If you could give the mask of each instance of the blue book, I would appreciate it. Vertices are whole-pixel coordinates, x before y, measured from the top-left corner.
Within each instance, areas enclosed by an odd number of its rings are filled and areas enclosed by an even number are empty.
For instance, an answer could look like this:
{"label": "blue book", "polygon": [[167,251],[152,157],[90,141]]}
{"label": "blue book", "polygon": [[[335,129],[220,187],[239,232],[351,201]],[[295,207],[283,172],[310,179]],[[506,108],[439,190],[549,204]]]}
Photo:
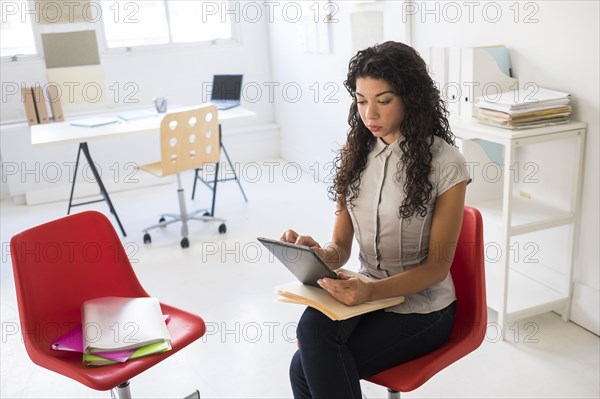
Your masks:
{"label": "blue book", "polygon": [[140,110],[135,110],[123,112],[118,114],[118,117],[123,120],[128,121],[145,118],[154,117],[158,114],[154,111],[147,109],[142,109]]}
{"label": "blue book", "polygon": [[74,126],[83,127],[93,127],[102,126],[119,122],[119,119],[112,117],[91,117],[89,118],[81,119],[70,122],[70,125]]}

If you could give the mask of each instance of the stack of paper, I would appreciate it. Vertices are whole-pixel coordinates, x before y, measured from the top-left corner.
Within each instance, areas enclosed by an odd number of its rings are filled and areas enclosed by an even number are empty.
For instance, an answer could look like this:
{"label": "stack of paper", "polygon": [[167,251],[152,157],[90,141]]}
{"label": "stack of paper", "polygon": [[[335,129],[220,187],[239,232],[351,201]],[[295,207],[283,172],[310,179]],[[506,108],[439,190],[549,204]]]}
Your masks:
{"label": "stack of paper", "polygon": [[570,94],[558,91],[538,87],[533,90],[508,91],[501,94],[499,98],[493,100],[486,97],[479,97],[476,102],[478,113],[475,118],[484,123],[499,127],[510,129],[521,129],[552,125],[568,122],[572,111],[570,103]]}
{"label": "stack of paper", "polygon": [[120,363],[146,356],[171,350],[170,335],[166,326],[169,320],[168,316],[163,316],[157,298],[134,298],[104,297],[84,302],[82,309],[83,324],[75,327],[52,343],[51,348],[55,350],[73,351],[83,353],[83,366],[99,366]]}

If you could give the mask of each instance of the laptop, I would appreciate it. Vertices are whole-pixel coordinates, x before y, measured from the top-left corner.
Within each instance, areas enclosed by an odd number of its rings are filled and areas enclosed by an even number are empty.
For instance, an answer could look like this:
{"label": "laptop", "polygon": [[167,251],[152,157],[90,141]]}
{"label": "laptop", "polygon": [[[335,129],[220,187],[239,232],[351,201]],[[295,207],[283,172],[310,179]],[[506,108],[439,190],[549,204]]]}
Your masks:
{"label": "laptop", "polygon": [[240,105],[242,82],[243,75],[214,75],[211,97],[211,102],[220,110],[229,109]]}

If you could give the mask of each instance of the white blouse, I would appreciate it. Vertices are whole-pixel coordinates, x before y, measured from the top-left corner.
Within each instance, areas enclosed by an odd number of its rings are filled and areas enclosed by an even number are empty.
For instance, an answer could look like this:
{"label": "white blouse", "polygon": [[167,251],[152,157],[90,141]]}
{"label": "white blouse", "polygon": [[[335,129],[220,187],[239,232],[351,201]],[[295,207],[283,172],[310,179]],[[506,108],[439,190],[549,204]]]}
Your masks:
{"label": "white blouse", "polygon": [[[360,248],[359,256],[361,273],[380,279],[395,275],[426,262],[429,251],[429,239],[435,199],[453,186],[469,179],[464,157],[457,148],[450,145],[440,138],[435,136],[432,148],[432,171],[429,178],[433,186],[430,203],[426,204],[427,214],[423,217],[416,214],[410,219],[400,218],[399,209],[405,196],[403,186],[405,178],[404,173],[397,180],[397,172],[401,154],[399,144],[400,138],[398,142],[388,145],[379,138],[368,156],[367,164],[361,175],[359,196],[354,200],[354,206],[348,204],[348,209],[354,228],[354,233]],[[455,292],[451,276],[449,273],[445,280],[417,293],[407,296],[405,302],[386,310],[400,313],[428,313],[443,309],[455,300]],[[444,250],[440,249],[438,253],[444,256]]]}

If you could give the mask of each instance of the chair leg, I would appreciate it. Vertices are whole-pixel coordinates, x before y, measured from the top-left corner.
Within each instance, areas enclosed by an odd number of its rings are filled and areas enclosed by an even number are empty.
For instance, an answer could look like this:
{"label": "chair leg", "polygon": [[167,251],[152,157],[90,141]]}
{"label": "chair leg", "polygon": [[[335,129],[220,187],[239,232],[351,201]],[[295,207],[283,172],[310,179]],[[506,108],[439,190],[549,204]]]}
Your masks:
{"label": "chair leg", "polygon": [[125,383],[121,384],[115,388],[111,389],[111,398],[114,399],[130,399],[132,398],[129,385],[130,385],[129,381],[125,382]]}
{"label": "chair leg", "polygon": [[[161,218],[158,224],[153,225],[143,229],[144,235],[144,243],[151,243],[152,241],[149,231],[158,228],[163,228],[171,224],[178,222],[182,222],[181,231],[182,238],[181,243],[182,248],[186,248],[189,247],[189,234],[188,221],[193,220],[220,222],[218,230],[220,234],[226,233],[225,219],[217,218],[210,216],[203,216],[208,214],[208,210],[204,209],[194,211],[188,214],[185,196],[180,174],[176,173],[178,189],[177,190],[179,206],[180,210],[179,214],[161,214]],[[173,220],[166,220],[167,217],[171,218]],[[202,216],[197,216],[198,214],[202,214]],[[213,201],[213,208],[214,206],[214,199]]]}
{"label": "chair leg", "polygon": [[388,388],[388,399],[400,399],[400,392],[396,391],[392,389]]}
{"label": "chair leg", "polygon": [[178,196],[179,203],[180,209],[180,216],[182,224],[181,232],[182,238],[187,238],[189,233],[188,230],[187,220],[189,219],[187,211],[186,203],[184,195],[184,192],[181,180],[180,174],[177,172]]}

